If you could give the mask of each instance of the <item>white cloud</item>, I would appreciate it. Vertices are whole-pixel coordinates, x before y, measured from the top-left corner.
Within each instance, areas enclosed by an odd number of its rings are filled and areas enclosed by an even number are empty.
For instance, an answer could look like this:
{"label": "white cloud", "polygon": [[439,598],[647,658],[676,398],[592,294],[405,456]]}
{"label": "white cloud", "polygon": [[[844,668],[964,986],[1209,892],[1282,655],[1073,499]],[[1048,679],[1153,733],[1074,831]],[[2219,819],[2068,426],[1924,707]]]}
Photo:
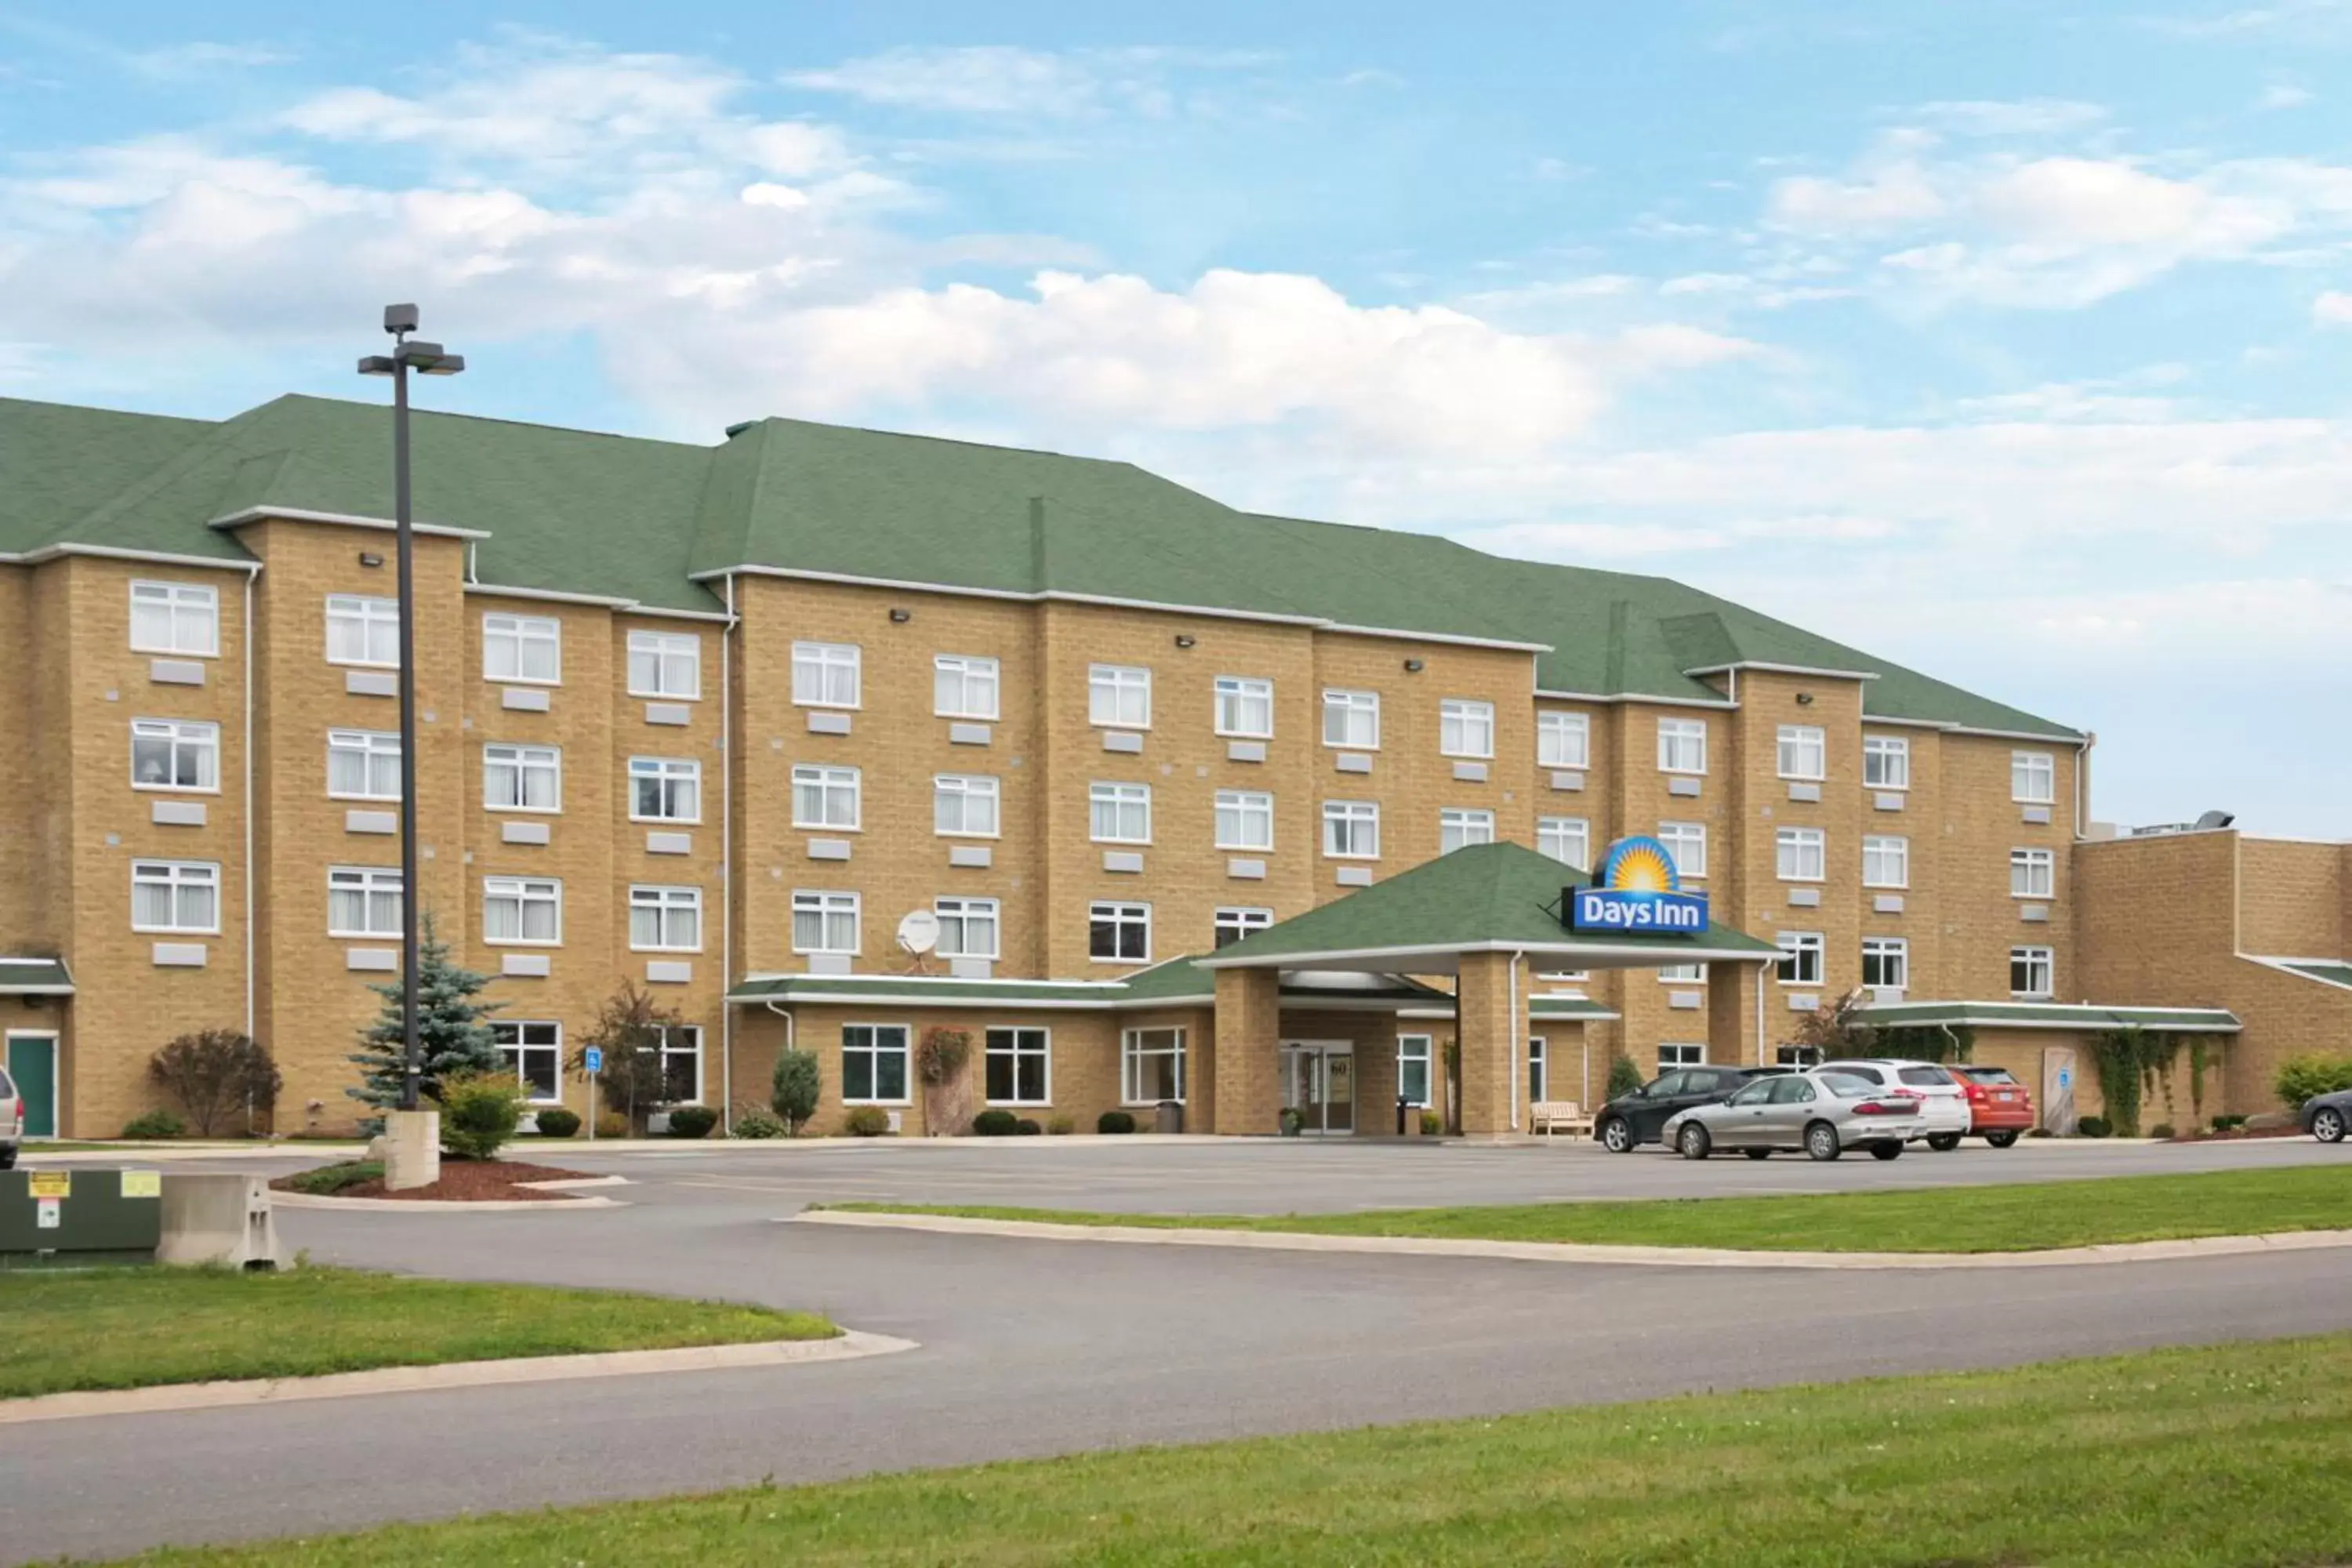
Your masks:
{"label": "white cloud", "polygon": [[2305,107],[2315,100],[2316,95],[2308,89],[2292,83],[2275,82],[2266,87],[2257,99],[2253,106],[2256,110],[2263,112],[2284,110]]}
{"label": "white cloud", "polygon": [[1834,236],[1881,232],[1910,227],[1945,215],[1947,203],[1919,163],[1906,156],[1876,162],[1848,180],[1798,175],[1776,181],[1769,195],[1768,217],[1774,225],[1802,233]]}
{"label": "white cloud", "polygon": [[2312,315],[2315,323],[2324,326],[2340,326],[2352,327],[2352,293],[2330,290],[2322,293],[2313,301]]}
{"label": "white cloud", "polygon": [[2101,106],[2075,100],[2039,98],[2031,100],[1940,101],[1921,105],[1912,111],[1916,118],[1961,134],[1986,136],[2033,136],[2085,129],[2105,121],[2108,112]]}
{"label": "white cloud", "polygon": [[231,70],[251,69],[288,63],[296,58],[291,51],[276,45],[255,42],[230,43],[209,41],[194,41],[124,55],[123,61],[134,73],[161,80],[181,80]]}
{"label": "white cloud", "polygon": [[[1050,51],[1006,46],[901,47],[824,68],[787,72],[782,80],[803,89],[839,94],[893,108],[981,116],[1080,117],[1123,110],[1156,116],[1172,113],[1180,101],[1172,79],[1181,70],[1229,69],[1261,64],[1265,57],[1237,51],[1205,51],[1148,47]],[[1367,85],[1387,73],[1357,72],[1344,85]]]}

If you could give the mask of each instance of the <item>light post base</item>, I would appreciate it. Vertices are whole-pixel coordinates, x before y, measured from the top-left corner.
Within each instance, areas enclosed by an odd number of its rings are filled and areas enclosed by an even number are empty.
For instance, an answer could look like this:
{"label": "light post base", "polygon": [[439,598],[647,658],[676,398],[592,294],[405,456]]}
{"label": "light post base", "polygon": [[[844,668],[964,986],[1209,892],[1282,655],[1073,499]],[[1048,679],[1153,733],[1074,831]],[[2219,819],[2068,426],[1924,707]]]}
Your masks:
{"label": "light post base", "polygon": [[384,1155],[386,1190],[395,1192],[430,1185],[438,1180],[441,1159],[438,1138],[439,1114],[437,1110],[392,1111],[385,1116]]}

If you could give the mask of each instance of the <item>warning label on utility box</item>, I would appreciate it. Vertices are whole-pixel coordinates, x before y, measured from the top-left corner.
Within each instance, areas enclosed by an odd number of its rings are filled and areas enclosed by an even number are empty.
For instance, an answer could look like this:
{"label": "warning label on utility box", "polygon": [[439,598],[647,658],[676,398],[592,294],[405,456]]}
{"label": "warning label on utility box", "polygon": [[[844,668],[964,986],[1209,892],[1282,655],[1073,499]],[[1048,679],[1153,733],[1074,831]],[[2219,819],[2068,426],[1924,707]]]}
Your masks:
{"label": "warning label on utility box", "polygon": [[36,1199],[63,1199],[70,1196],[71,1184],[71,1173],[63,1171],[28,1172],[29,1194]]}
{"label": "warning label on utility box", "polygon": [[121,1196],[127,1199],[133,1198],[158,1199],[161,1194],[161,1173],[153,1171],[123,1171],[121,1175]]}

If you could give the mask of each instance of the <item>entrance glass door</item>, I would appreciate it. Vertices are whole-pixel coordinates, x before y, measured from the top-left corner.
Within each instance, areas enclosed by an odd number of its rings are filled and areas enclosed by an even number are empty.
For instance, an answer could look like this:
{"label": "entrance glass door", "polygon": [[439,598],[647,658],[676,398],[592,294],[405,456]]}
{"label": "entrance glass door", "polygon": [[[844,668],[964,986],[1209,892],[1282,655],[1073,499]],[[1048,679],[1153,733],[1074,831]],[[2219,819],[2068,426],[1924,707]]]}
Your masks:
{"label": "entrance glass door", "polygon": [[1283,1048],[1285,1106],[1299,1113],[1302,1134],[1349,1134],[1354,1130],[1355,1092],[1353,1047],[1351,1042],[1286,1042]]}

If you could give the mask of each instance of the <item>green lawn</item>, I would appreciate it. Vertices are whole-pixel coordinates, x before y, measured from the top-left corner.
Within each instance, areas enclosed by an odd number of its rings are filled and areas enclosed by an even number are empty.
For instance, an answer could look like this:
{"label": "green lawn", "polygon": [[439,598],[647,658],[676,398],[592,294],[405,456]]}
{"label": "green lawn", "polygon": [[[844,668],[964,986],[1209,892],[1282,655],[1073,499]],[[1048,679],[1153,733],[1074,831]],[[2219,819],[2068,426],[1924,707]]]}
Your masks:
{"label": "green lawn", "polygon": [[844,1203],[821,1206],[854,1212],[914,1213],[1085,1225],[1596,1244],[1828,1251],[1974,1252],[2027,1250],[2184,1237],[2352,1227],[2352,1161],[2341,1165],[1847,1194],[1476,1206],[1273,1216],[1156,1215],[985,1206]]}
{"label": "green lawn", "polygon": [[0,1398],[223,1379],[271,1378],[486,1359],[829,1337],[839,1331],[821,1316],[745,1306],[586,1290],[464,1283],[308,1267],[277,1275],[174,1268],[0,1272]]}
{"label": "green lawn", "polygon": [[380,1564],[1443,1564],[1563,1562],[1673,1565],[2322,1564],[2352,1558],[2352,1335],[2034,1366],[2018,1371],[1825,1385],[1178,1448],[1150,1449],[648,1502],[496,1516],[215,1552],[163,1552],[142,1563],[368,1568]]}

